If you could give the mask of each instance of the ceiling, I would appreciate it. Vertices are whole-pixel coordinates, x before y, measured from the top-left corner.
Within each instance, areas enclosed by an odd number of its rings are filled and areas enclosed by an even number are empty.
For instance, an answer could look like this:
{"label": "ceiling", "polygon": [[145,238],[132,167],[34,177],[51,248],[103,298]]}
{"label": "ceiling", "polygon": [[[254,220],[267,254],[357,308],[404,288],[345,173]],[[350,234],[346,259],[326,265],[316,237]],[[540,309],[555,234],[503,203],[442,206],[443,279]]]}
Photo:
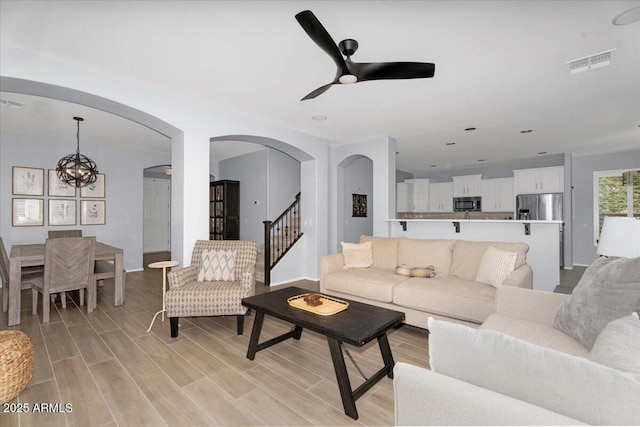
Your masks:
{"label": "ceiling", "polygon": [[[333,146],[379,136],[389,135],[397,139],[397,168],[415,173],[501,162],[565,152],[581,155],[640,149],[640,21],[621,26],[611,23],[616,16],[640,5],[640,0],[568,1],[173,1],[28,1],[0,1],[0,42],[195,100],[202,100],[328,139]],[[372,81],[334,87],[314,100],[300,101],[303,96],[334,79],[335,66],[331,59],[307,36],[293,16],[304,9],[311,9],[334,39],[355,38],[361,46],[352,59],[357,62],[398,61],[434,62],[437,68],[433,79]],[[165,137],[133,124],[129,126],[95,126],[98,139],[168,144]],[[68,133],[75,130],[71,116],[82,114],[59,103],[40,99],[25,104],[37,103],[39,116],[53,119],[36,121],[43,127],[50,125]],[[611,65],[571,76],[566,62],[613,49]],[[1,106],[3,129],[33,124],[30,110]],[[121,119],[94,110],[83,125],[82,134],[92,132],[90,123]],[[328,117],[324,122],[311,119],[319,114]],[[25,118],[14,119],[18,109]],[[2,93],[3,98],[19,95]],[[129,135],[116,134],[124,129]]]}

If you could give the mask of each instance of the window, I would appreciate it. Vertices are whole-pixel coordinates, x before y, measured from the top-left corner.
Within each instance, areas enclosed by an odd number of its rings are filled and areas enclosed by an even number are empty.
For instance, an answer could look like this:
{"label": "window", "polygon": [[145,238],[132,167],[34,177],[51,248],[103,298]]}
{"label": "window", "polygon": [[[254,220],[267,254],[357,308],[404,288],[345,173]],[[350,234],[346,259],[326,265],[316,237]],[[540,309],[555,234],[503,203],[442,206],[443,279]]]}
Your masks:
{"label": "window", "polygon": [[605,216],[632,216],[638,218],[640,217],[640,170],[630,170],[600,171],[594,173],[594,245],[597,245],[601,228]]}

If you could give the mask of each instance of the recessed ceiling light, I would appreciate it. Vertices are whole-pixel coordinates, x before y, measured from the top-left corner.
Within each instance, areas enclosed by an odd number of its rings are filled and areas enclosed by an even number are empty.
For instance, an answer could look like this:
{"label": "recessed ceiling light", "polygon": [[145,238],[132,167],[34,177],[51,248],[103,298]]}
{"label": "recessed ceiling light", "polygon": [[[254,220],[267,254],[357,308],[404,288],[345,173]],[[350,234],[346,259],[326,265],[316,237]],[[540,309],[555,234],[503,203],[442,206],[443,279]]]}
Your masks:
{"label": "recessed ceiling light", "polygon": [[484,159],[478,159],[478,162],[483,162],[486,160]]}
{"label": "recessed ceiling light", "polygon": [[522,130],[519,132],[523,134],[530,133],[534,130],[528,129],[526,130]]}
{"label": "recessed ceiling light", "polygon": [[466,131],[473,131],[477,129],[474,127],[469,127],[464,129]]}
{"label": "recessed ceiling light", "polygon": [[547,154],[547,152],[546,151],[542,151],[540,152],[536,153],[540,155]]}
{"label": "recessed ceiling light", "polygon": [[446,143],[446,145],[451,146],[451,145],[455,145],[457,143],[453,142],[450,142]]}
{"label": "recessed ceiling light", "polygon": [[437,167],[437,165],[433,164],[435,165],[430,165],[431,168]]}
{"label": "recessed ceiling light", "polygon": [[317,121],[323,121],[327,120],[327,117],[323,115],[314,115],[313,117],[312,115],[312,120]]}

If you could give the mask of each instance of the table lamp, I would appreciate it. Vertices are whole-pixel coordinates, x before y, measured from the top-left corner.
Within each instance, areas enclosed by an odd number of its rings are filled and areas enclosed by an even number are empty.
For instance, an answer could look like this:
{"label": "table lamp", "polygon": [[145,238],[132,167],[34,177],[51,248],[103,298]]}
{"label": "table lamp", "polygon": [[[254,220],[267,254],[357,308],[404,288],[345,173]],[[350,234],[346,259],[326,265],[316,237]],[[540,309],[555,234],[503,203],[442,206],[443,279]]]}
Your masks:
{"label": "table lamp", "polygon": [[631,258],[640,257],[640,221],[632,217],[611,217],[607,216],[604,220],[597,248],[597,254],[608,257],[613,256]]}

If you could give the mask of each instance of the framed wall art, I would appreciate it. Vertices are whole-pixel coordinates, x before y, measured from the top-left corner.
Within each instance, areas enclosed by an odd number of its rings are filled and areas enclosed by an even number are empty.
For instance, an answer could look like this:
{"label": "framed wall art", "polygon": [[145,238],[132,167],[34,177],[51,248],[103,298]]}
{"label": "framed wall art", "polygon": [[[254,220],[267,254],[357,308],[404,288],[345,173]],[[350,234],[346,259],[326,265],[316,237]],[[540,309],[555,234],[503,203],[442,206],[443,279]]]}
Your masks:
{"label": "framed wall art", "polygon": [[55,170],[49,169],[48,172],[48,196],[71,197],[76,197],[76,188],[64,182],[59,179]]}
{"label": "framed wall art", "polygon": [[96,182],[85,186],[81,188],[80,192],[80,196],[84,198],[105,198],[105,174],[98,174]]}
{"label": "framed wall art", "polygon": [[13,166],[13,181],[12,194],[16,195],[39,196],[44,196],[44,169],[40,168],[34,168]]}
{"label": "framed wall art", "polygon": [[352,217],[367,217],[367,195],[363,194],[352,194]]}
{"label": "framed wall art", "polygon": [[44,199],[32,199],[14,198],[12,201],[12,226],[18,227],[25,226],[44,226]]}
{"label": "framed wall art", "polygon": [[80,218],[80,225],[104,225],[106,221],[106,202],[101,200],[82,200],[80,210],[81,211]]}
{"label": "framed wall art", "polygon": [[49,215],[49,226],[55,226],[76,225],[77,221],[76,216],[76,200],[62,199],[49,199],[48,213]]}

